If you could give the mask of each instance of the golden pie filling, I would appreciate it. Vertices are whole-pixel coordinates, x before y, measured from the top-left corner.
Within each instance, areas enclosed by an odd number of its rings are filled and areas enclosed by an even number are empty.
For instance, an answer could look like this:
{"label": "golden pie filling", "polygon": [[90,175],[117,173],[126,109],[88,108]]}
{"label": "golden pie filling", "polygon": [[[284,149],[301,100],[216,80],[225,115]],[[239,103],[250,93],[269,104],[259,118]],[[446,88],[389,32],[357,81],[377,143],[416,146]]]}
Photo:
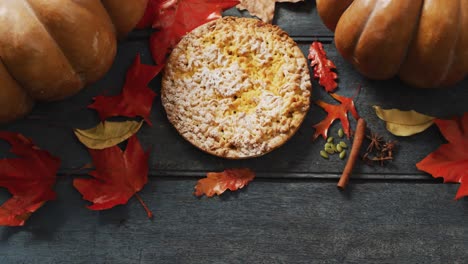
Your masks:
{"label": "golden pie filling", "polygon": [[309,71],[305,57],[294,41],[278,27],[250,18],[225,17],[208,23],[199,27],[184,37],[172,52],[165,69],[162,85],[162,102],[169,120],[183,137],[200,149],[216,156],[234,159],[256,157],[265,154],[285,143],[299,128],[309,108],[311,87]]}

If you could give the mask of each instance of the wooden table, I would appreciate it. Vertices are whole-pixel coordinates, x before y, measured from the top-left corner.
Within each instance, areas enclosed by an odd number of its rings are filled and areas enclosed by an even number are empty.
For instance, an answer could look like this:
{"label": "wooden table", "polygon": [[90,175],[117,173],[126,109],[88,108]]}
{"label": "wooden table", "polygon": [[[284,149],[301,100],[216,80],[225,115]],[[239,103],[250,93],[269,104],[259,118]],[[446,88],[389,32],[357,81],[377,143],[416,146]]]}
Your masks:
{"label": "wooden table", "polygon": [[[357,165],[348,189],[344,192],[337,191],[336,183],[345,163],[336,157],[326,162],[318,154],[323,145],[323,138],[312,143],[313,125],[326,116],[319,107],[313,106],[301,129],[289,143],[272,153],[260,158],[242,161],[229,161],[210,156],[197,150],[179,136],[167,120],[158,97],[152,115],[153,127],[144,126],[138,136],[145,146],[154,146],[150,162],[150,181],[140,194],[155,214],[154,220],[148,220],[138,201],[133,197],[127,205],[98,213],[84,208],[88,204],[72,186],[72,178],[84,176],[69,173],[91,161],[86,150],[74,137],[71,128],[89,128],[98,123],[98,116],[86,107],[93,97],[107,89],[116,94],[122,86],[125,72],[138,51],[146,64],[151,62],[146,32],[136,32],[120,45],[116,62],[106,77],[74,97],[65,101],[37,106],[30,117],[0,128],[22,133],[33,138],[39,146],[62,158],[63,162],[56,188],[59,199],[48,203],[30,218],[25,227],[18,228],[0,227],[0,263],[287,263],[468,263],[468,200],[453,201],[458,185],[444,183],[416,170],[415,164],[445,141],[435,127],[421,134],[408,138],[395,138],[385,132],[384,124],[373,113],[372,104],[388,108],[412,109],[435,116],[448,117],[468,111],[468,80],[449,90],[420,90],[407,87],[397,79],[386,81],[370,81],[361,76],[339,56],[334,47],[332,34],[321,23],[316,13],[314,0],[297,4],[279,4],[275,21],[295,39],[305,54],[312,40],[322,41],[329,56],[337,65],[340,78],[338,94],[352,96],[360,84],[362,88],[357,101],[358,112],[368,121],[370,129],[400,142],[396,159],[386,167]],[[250,167],[258,173],[257,179],[242,191],[210,199],[194,197],[192,193],[197,180],[209,171],[218,171],[233,167]],[[313,99],[332,100],[314,80]],[[0,157],[7,157],[8,145],[0,142]],[[159,77],[150,84],[158,92]],[[5,192],[1,192],[2,202],[10,196]],[[237,10],[230,10],[225,14],[240,15]],[[337,123],[332,128],[332,134],[341,126]]]}

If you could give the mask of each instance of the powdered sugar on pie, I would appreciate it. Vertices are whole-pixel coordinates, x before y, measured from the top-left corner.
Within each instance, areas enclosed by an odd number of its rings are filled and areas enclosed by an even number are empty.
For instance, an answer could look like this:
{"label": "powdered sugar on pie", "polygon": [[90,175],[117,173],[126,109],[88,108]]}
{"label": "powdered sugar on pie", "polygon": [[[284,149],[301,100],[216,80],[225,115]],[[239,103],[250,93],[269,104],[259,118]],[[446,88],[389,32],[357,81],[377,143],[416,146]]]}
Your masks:
{"label": "powdered sugar on pie", "polygon": [[250,18],[225,17],[211,22],[199,27],[184,37],[172,52],[165,69],[162,87],[162,101],[169,120],[183,137],[202,150],[217,156],[236,159],[260,156],[282,145],[297,131],[309,108],[311,87],[309,71],[305,57],[294,41],[278,27]]}

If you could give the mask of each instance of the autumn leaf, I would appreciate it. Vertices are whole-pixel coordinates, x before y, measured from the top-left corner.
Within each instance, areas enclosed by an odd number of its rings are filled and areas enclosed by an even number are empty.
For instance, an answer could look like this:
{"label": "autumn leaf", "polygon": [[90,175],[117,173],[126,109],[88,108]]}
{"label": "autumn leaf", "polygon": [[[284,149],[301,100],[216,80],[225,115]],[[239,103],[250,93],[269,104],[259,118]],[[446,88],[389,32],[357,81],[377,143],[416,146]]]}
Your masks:
{"label": "autumn leaf", "polygon": [[383,109],[378,106],[373,106],[377,116],[382,120],[386,122],[386,127],[389,132],[397,136],[410,136],[421,132],[425,130],[431,126],[434,122],[434,117],[425,115],[417,112],[413,110],[408,111],[404,111],[397,109]]}
{"label": "autumn leaf", "polygon": [[336,119],[340,120],[342,124],[344,132],[349,139],[350,135],[350,129],[348,117],[348,112],[350,112],[355,119],[358,120],[359,116],[355,108],[353,98],[349,98],[333,93],[332,92],[331,96],[342,104],[336,105],[329,104],[319,100],[315,103],[327,112],[327,117],[323,120],[317,124],[313,126],[316,130],[313,136],[314,141],[318,136],[323,135],[321,136],[326,140],[329,127]]}
{"label": "autumn leaf", "polygon": [[151,36],[150,41],[151,50],[154,60],[158,65],[163,64],[175,45],[181,40],[183,36],[199,26],[211,21],[222,17],[221,12],[237,5],[240,1],[218,0],[178,0],[164,1],[152,0],[156,3],[158,12],[157,12],[153,26],[157,31]]}
{"label": "autumn leaf", "polygon": [[304,0],[240,0],[240,4],[236,6],[240,10],[247,10],[250,14],[259,18],[263,21],[267,23],[271,23],[273,19],[275,11],[275,6],[276,2],[287,2],[296,3]]}
{"label": "autumn leaf", "polygon": [[445,182],[460,183],[460,186],[456,195],[455,199],[459,199],[468,195],[468,113],[465,113],[462,117],[458,117],[448,120],[437,119],[434,121],[440,130],[443,136],[447,139],[448,143],[442,145],[435,151],[430,154],[421,161],[416,164],[417,168],[430,174],[435,178],[442,177]]}
{"label": "autumn leaf", "polygon": [[228,189],[232,191],[235,191],[244,187],[255,178],[255,174],[252,170],[245,168],[239,169],[229,169],[219,173],[213,172],[207,173],[207,177],[198,181],[197,185],[195,187],[195,195],[199,197],[205,195],[208,197],[212,197],[216,194],[217,195],[221,195]]}
{"label": "autumn leaf", "polygon": [[0,225],[7,226],[23,226],[26,220],[47,201],[56,199],[56,194],[53,189],[56,181],[56,174],[60,166],[60,160],[46,151],[40,149],[29,139],[19,134],[11,132],[0,132],[0,139],[4,140],[10,143],[12,147],[10,151],[18,157],[16,158],[0,159],[0,186],[7,188],[13,196],[0,207]]}
{"label": "autumn leaf", "polygon": [[313,42],[309,49],[309,53],[308,57],[311,61],[311,66],[314,70],[314,78],[319,79],[319,84],[323,86],[327,92],[334,92],[337,87],[337,83],[336,80],[339,76],[334,72],[332,71],[336,69],[335,63],[328,59],[325,51],[321,42]]}
{"label": "autumn leaf", "polygon": [[162,4],[162,3],[167,0],[149,0],[144,14],[140,21],[139,22],[136,26],[137,29],[142,29],[147,28],[152,26],[154,22],[159,11],[159,9]]}
{"label": "autumn leaf", "polygon": [[147,212],[150,218],[152,214],[141,199],[137,194],[147,182],[148,178],[149,164],[148,166],[149,152],[144,151],[136,136],[132,136],[129,140],[126,150],[122,151],[117,145],[103,150],[94,150],[90,149],[89,152],[92,158],[95,170],[89,173],[95,179],[75,179],[73,183],[76,189],[82,194],[84,199],[94,203],[87,207],[92,210],[102,210],[109,209],[117,205],[126,204],[131,197],[135,195],[142,204]]}
{"label": "autumn leaf", "polygon": [[144,118],[147,123],[151,125],[149,118],[151,110],[156,93],[148,87],[148,83],[161,71],[163,67],[162,65],[156,66],[141,64],[141,58],[138,54],[133,64],[127,73],[125,83],[121,94],[114,96],[98,96],[94,98],[94,103],[88,106],[90,108],[96,110],[103,121],[110,117],[120,116],[131,117],[136,117],[138,116]]}
{"label": "autumn leaf", "polygon": [[129,138],[138,132],[138,130],[143,126],[143,121],[140,122],[136,121],[113,122],[109,121],[103,121],[105,122],[100,122],[97,126],[87,130],[75,129],[74,132],[77,137],[82,144],[91,149],[103,149],[111,147],[121,143]]}

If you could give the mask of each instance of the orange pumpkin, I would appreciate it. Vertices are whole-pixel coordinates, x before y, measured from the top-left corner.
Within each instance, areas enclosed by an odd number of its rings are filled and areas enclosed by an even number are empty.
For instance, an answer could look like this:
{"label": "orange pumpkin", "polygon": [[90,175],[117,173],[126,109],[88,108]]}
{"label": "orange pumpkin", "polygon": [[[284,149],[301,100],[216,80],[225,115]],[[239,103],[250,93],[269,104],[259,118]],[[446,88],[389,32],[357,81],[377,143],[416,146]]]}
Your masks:
{"label": "orange pumpkin", "polygon": [[133,0],[129,1],[119,0],[1,0],[0,5],[0,123],[11,121],[27,114],[31,109],[35,101],[50,101],[63,99],[76,93],[86,85],[99,79],[108,71],[113,62],[116,52],[117,38],[125,36],[138,22],[144,12],[148,0]]}
{"label": "orange pumpkin", "polygon": [[335,42],[338,50],[346,60],[350,61],[362,74],[372,79],[387,79],[397,75],[405,82],[417,87],[428,88],[452,85],[466,77],[468,73],[468,0],[317,0],[317,10],[326,26],[335,33]]}

